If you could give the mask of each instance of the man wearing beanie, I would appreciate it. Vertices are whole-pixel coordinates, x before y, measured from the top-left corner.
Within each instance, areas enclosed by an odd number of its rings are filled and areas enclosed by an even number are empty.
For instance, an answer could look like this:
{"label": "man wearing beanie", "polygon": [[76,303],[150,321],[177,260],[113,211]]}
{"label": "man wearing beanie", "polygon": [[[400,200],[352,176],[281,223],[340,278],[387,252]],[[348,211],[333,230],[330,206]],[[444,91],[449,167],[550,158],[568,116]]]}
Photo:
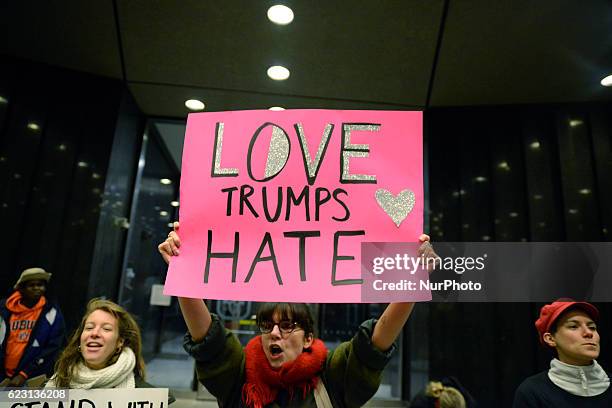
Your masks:
{"label": "man wearing beanie", "polygon": [[29,268],[22,272],[14,287],[14,291],[9,298],[0,301],[0,381],[4,386],[20,387],[29,379],[48,374],[52,371],[55,360],[64,340],[64,319],[58,307],[47,300],[44,294],[51,275],[41,268]]}
{"label": "man wearing beanie", "polygon": [[604,407],[612,407],[612,393],[609,375],[596,361],[600,352],[600,339],[596,323],[599,317],[599,311],[591,303],[568,300],[559,300],[542,307],[539,317],[535,323],[540,342],[547,348],[555,349],[557,356],[551,361],[549,370],[528,378],[520,385],[515,394],[513,408],[550,407],[561,408],[570,407],[574,408],[587,407],[591,408]]}

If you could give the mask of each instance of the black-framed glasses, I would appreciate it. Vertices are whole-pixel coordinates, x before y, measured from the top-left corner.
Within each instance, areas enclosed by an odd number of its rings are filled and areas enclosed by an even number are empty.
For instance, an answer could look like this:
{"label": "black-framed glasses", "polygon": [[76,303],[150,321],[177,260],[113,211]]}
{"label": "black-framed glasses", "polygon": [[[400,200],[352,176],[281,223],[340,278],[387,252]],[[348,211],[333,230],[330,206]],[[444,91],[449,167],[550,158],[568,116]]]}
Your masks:
{"label": "black-framed glasses", "polygon": [[262,334],[268,334],[272,332],[274,328],[274,326],[278,325],[280,330],[281,334],[286,335],[291,333],[295,330],[299,328],[298,323],[287,320],[283,320],[277,323],[273,321],[261,321],[259,324],[259,328]]}

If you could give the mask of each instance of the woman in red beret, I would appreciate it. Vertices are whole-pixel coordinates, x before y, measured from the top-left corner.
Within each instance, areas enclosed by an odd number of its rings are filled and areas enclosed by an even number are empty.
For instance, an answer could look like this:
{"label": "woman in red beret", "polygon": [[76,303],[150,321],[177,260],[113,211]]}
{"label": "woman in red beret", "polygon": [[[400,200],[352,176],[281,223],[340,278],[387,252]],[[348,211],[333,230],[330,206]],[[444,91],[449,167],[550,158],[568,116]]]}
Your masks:
{"label": "woman in red beret", "polygon": [[557,357],[550,362],[550,369],[528,378],[520,385],[515,394],[513,408],[550,407],[561,408],[570,407],[574,408],[587,407],[591,408],[602,407],[612,407],[612,393],[609,375],[596,361],[600,352],[600,338],[596,323],[599,317],[598,309],[590,303],[567,300],[559,300],[542,307],[539,317],[535,323],[541,344],[556,350]]}

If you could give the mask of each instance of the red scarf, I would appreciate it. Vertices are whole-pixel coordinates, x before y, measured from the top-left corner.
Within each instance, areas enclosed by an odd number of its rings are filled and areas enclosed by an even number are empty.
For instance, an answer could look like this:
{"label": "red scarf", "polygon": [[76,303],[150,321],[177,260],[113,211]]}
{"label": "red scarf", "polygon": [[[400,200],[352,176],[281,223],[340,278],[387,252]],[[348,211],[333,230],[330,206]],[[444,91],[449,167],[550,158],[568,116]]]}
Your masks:
{"label": "red scarf", "polygon": [[322,371],[327,355],[328,350],[320,339],[315,339],[310,348],[304,350],[295,360],[285,363],[278,369],[273,369],[270,365],[264,352],[260,335],[250,340],[245,348],[246,362],[245,361],[246,381],[242,389],[242,397],[245,404],[251,408],[263,408],[275,400],[280,389],[286,389],[291,399],[295,392],[299,392],[304,399],[309,392],[316,388],[318,380],[318,374]]}

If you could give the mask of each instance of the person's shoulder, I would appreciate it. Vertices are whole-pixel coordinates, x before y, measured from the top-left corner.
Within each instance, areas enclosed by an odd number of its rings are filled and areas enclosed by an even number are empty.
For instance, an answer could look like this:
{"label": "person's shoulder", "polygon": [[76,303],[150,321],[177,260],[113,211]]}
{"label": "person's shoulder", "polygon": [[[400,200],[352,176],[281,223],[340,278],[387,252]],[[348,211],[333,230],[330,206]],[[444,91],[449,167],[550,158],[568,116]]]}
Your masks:
{"label": "person's shoulder", "polygon": [[546,379],[547,372],[544,371],[526,378],[516,390],[514,395],[513,408],[521,408],[541,406],[542,394],[548,394]]}
{"label": "person's shoulder", "polygon": [[373,318],[363,321],[359,327],[359,329],[361,329],[365,330],[369,332],[373,332],[375,326],[378,320],[379,319]]}
{"label": "person's shoulder", "polygon": [[52,308],[54,308],[59,312],[61,313],[59,303],[56,298],[52,298],[45,296],[45,301],[46,299],[45,305],[43,308],[44,310],[48,310]]}
{"label": "person's shoulder", "polygon": [[524,388],[522,389],[540,388],[544,385],[549,383],[547,372],[546,370],[529,377],[523,380],[518,389]]}
{"label": "person's shoulder", "polygon": [[135,375],[134,378],[135,384],[135,388],[157,388],[151,384],[147,382],[141,377],[139,375]]}
{"label": "person's shoulder", "polygon": [[[135,384],[135,388],[167,388],[165,387],[159,387],[151,384],[147,382],[142,378],[138,375],[135,375],[134,378]],[[168,391],[168,403],[170,404],[176,401],[176,399],[170,389]]]}
{"label": "person's shoulder", "polygon": [[550,393],[551,384],[552,384],[548,378],[547,371],[543,371],[541,372],[526,378],[518,387],[515,393],[515,399],[523,399],[527,398],[529,400],[536,398],[541,395]]}
{"label": "person's shoulder", "polygon": [[46,298],[45,306],[44,304],[40,317],[44,316],[47,321],[49,325],[53,325],[58,322],[63,322],[63,316],[58,304],[54,301]]}

